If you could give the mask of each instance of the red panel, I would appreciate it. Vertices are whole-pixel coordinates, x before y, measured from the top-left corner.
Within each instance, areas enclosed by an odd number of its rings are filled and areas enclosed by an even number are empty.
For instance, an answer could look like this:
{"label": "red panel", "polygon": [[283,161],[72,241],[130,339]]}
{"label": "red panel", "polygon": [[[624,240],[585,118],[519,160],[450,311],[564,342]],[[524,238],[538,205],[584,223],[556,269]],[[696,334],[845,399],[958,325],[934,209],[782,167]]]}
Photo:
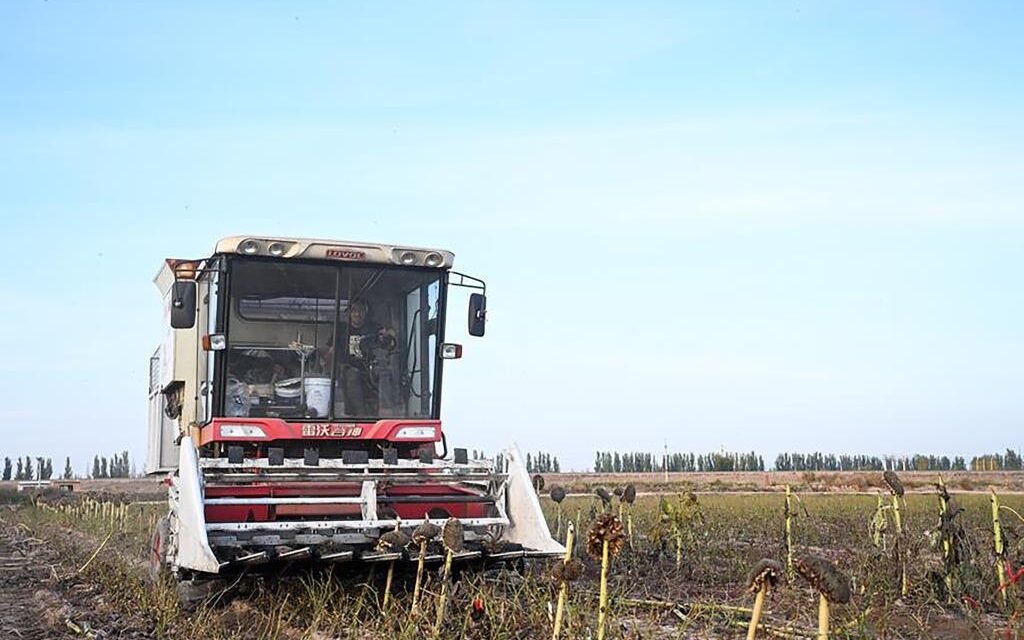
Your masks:
{"label": "red panel", "polygon": [[[344,422],[329,423],[319,422],[288,422],[275,418],[214,418],[211,423],[201,428],[198,445],[203,445],[213,442],[234,442],[238,443],[265,442],[277,440],[306,440],[310,441],[323,440],[380,440],[398,442],[436,442],[441,440],[441,422],[436,420],[383,419],[372,423]],[[220,437],[220,424],[259,426],[267,436],[259,439],[234,437],[226,438]],[[433,438],[395,440],[394,435],[400,429],[407,426],[418,427],[435,427]]]}
{"label": "red panel", "polygon": [[278,519],[288,519],[288,517],[307,516],[361,516],[361,510],[360,505],[354,504],[290,504],[288,505],[280,504],[275,506],[276,515],[282,518]]}
{"label": "red panel", "polygon": [[[274,505],[206,505],[205,510],[207,522],[269,522],[304,517],[344,517],[359,518],[361,510],[358,504],[278,504]],[[418,519],[431,510],[440,509],[452,516],[464,518],[487,517],[488,505],[480,503],[446,502],[444,497],[455,495],[472,495],[477,492],[465,487],[441,483],[433,484],[406,484],[390,485],[381,489],[380,496],[436,496],[437,501],[401,504],[380,503],[380,508],[391,507],[403,519]],[[339,483],[301,483],[257,484],[246,486],[206,486],[205,497],[323,497],[327,496],[350,497],[360,495],[360,484],[351,482]]]}
{"label": "red panel", "polygon": [[218,497],[252,497],[341,496],[346,497],[359,496],[361,492],[361,483],[276,483],[274,484],[256,484],[244,486],[225,486],[207,485],[205,489],[205,497],[211,498]]}

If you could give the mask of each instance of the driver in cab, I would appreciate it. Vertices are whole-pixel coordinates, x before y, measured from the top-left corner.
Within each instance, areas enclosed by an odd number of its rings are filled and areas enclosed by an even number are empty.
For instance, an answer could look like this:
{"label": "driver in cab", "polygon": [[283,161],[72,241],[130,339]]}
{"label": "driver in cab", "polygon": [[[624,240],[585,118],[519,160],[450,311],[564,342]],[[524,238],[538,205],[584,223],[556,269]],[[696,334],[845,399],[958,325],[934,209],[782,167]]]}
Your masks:
{"label": "driver in cab", "polygon": [[333,362],[337,359],[339,380],[343,391],[345,416],[377,416],[380,408],[379,379],[378,367],[387,367],[391,355],[397,351],[396,331],[381,326],[369,318],[369,307],[365,301],[356,300],[349,304],[348,322],[337,326],[335,334],[342,345],[342,349],[335,349],[334,336],[328,339],[328,347],[321,360],[323,371],[330,371]]}

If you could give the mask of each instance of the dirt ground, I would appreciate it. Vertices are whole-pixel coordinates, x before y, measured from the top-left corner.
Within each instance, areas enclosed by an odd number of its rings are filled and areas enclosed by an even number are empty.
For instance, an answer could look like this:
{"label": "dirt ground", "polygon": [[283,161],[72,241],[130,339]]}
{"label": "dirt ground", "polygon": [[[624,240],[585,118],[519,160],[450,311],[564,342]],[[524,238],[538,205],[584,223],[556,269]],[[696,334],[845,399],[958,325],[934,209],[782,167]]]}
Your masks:
{"label": "dirt ground", "polygon": [[132,615],[112,608],[97,585],[81,578],[76,568],[67,566],[66,561],[47,543],[33,535],[33,531],[15,522],[15,510],[6,507],[0,518],[0,638],[35,640],[73,638],[118,638],[128,640],[150,638],[151,634],[140,631]]}
{"label": "dirt ground", "polygon": [[[8,496],[19,505],[0,506],[0,638],[166,638],[200,640],[332,638],[416,640],[430,636],[405,623],[363,608],[365,593],[375,603],[380,580],[363,574],[318,581],[296,576],[199,615],[180,613],[152,595],[160,591],[141,577],[151,516],[160,505],[141,505],[115,530],[104,516],[70,517],[45,505],[35,507],[21,496]],[[724,492],[702,496],[700,519],[687,521],[682,566],[656,539],[659,529],[659,498],[640,499],[630,512],[638,533],[636,550],[626,547],[616,561],[609,584],[613,604],[610,637],[625,640],[650,640],[663,637],[715,640],[742,636],[743,618],[721,610],[751,605],[743,578],[749,566],[761,556],[780,557],[781,495]],[[896,582],[887,556],[878,554],[868,541],[865,521],[875,503],[874,497],[838,494],[806,495],[795,524],[802,551],[828,558],[853,575],[857,588],[852,602],[833,609],[837,638],[1013,638],[1020,631],[1017,619],[987,607],[942,606],[934,596],[927,572],[935,559],[921,535],[935,518],[931,495],[908,496],[904,523],[913,532],[914,589],[908,601],[895,598]],[[441,637],[522,639],[547,636],[552,593],[547,584],[548,568],[539,565],[522,580],[505,583],[471,575],[453,588],[453,620],[457,626],[473,595],[484,594],[493,631]],[[783,584],[769,600],[766,623],[814,634],[815,597],[802,582]],[[578,551],[586,573],[573,589],[567,638],[591,638],[595,622],[599,563]],[[976,494],[962,497],[965,523],[977,550],[987,543],[988,498]],[[567,499],[563,508],[580,522],[595,500],[590,496]],[[972,584],[991,582],[989,555],[973,556],[981,570]],[[397,610],[408,611],[408,580],[396,580]],[[1022,534],[1016,521],[1006,521],[1006,532],[1015,550]],[[1020,495],[1006,501],[1019,511],[1024,511]],[[992,590],[970,591],[980,601]],[[102,495],[117,495],[107,484]],[[555,505],[543,500],[549,513]]]}

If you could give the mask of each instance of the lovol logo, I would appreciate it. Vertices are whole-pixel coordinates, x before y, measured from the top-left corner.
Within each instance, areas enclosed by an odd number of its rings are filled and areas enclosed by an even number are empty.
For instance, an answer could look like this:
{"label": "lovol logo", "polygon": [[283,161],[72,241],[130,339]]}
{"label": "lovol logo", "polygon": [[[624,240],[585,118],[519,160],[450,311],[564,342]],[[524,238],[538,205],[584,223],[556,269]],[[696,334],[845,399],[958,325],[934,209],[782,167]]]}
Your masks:
{"label": "lovol logo", "polygon": [[357,438],[361,436],[362,432],[362,427],[357,425],[349,424],[314,424],[304,423],[301,428],[302,437],[330,437]]}
{"label": "lovol logo", "polygon": [[345,260],[362,260],[366,258],[366,253],[363,251],[352,249],[345,249],[335,248],[326,250],[326,257],[329,258]]}

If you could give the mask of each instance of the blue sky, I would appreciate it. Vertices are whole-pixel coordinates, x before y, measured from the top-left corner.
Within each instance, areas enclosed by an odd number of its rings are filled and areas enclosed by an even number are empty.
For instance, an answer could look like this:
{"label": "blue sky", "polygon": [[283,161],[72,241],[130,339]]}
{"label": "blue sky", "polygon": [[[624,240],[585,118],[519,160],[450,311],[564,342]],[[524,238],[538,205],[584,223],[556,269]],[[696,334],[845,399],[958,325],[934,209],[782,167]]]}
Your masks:
{"label": "blue sky", "polygon": [[95,452],[144,451],[146,362],[158,342],[161,310],[151,279],[163,257],[200,257],[222,236],[251,233],[344,238],[447,247],[457,254],[456,266],[489,281],[490,332],[484,340],[465,339],[466,357],[446,369],[445,419],[452,442],[492,450],[510,440],[557,453],[567,467],[585,468],[598,448],[657,450],[757,449],[771,459],[780,450],[888,453],[976,453],[1023,445],[1024,309],[1020,287],[1024,241],[1023,12],[1016,3],[439,3],[110,3],[18,2],[0,8],[0,226],[4,330],[0,336],[0,455],[72,455],[80,471]]}

